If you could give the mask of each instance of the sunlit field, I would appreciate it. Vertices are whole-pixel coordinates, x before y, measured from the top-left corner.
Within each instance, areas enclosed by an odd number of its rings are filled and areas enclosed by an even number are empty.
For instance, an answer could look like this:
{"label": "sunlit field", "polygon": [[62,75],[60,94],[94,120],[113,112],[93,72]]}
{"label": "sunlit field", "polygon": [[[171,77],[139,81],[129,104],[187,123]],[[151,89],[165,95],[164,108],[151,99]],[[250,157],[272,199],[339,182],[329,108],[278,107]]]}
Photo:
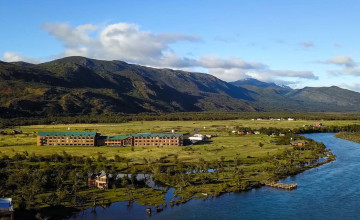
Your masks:
{"label": "sunlit field", "polygon": [[[289,129],[301,127],[305,125],[312,125],[314,121],[290,121],[284,120],[280,121],[270,120],[228,120],[226,121],[154,121],[134,122],[115,124],[79,124],[39,125],[14,127],[14,129],[23,131],[23,134],[13,135],[0,135],[0,152],[9,156],[26,151],[38,155],[48,155],[65,151],[71,155],[82,156],[97,156],[100,151],[104,157],[113,158],[115,154],[130,158],[134,161],[141,160],[145,157],[152,159],[156,159],[170,155],[179,154],[179,158],[187,162],[192,162],[202,158],[206,160],[212,160],[219,156],[219,151],[224,156],[230,158],[237,154],[241,157],[253,156],[256,157],[274,153],[285,148],[285,146],[271,144],[273,138],[266,135],[246,135],[242,136],[230,134],[237,126],[244,127],[250,127],[254,130],[263,127],[290,128]],[[69,127],[71,131],[95,131],[105,135],[112,135],[129,134],[143,132],[169,132],[173,129],[178,133],[193,133],[195,129],[199,129],[199,133],[208,134],[215,134],[219,135],[207,143],[193,146],[191,151],[186,151],[185,147],[176,147],[172,146],[164,147],[133,147],[108,147],[104,146],[98,147],[72,146],[36,146],[36,132],[41,131],[68,131]],[[321,121],[326,126],[336,125],[339,126],[353,124],[360,124],[360,121]],[[262,148],[258,147],[259,142],[265,143]],[[8,129],[7,132],[12,131]]]}

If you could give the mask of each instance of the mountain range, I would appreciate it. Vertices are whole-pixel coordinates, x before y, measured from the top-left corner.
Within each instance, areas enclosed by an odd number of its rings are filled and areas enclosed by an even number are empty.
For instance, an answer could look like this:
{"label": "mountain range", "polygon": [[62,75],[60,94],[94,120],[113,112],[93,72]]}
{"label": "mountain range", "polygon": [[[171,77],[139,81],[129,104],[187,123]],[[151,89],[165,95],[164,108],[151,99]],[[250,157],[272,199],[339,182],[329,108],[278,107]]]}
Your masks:
{"label": "mountain range", "polygon": [[280,111],[313,112],[332,111],[347,112],[360,110],[360,93],[336,87],[306,87],[302,89],[293,89],[271,83],[267,83],[252,79],[248,79],[229,83],[221,80],[209,74],[189,72],[169,69],[160,69],[131,64],[120,61],[106,61],[91,59],[83,57],[67,57],[61,59],[39,64],[33,64],[22,62],[0,62],[0,115],[9,117],[28,116],[103,114],[109,113],[176,112],[223,111]]}

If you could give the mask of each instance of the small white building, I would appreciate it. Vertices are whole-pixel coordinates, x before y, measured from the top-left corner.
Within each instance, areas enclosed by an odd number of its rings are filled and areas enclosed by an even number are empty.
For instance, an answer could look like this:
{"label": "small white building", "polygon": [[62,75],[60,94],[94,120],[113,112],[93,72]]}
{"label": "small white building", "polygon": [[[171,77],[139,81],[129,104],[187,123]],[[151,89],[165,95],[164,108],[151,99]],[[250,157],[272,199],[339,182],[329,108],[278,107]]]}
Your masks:
{"label": "small white building", "polygon": [[202,141],[206,139],[206,136],[205,136],[201,134],[194,134],[193,136],[189,137],[189,140],[194,144]]}
{"label": "small white building", "polygon": [[201,137],[197,137],[191,136],[193,137],[189,137],[189,140],[194,144],[200,142],[204,140],[205,139]]}
{"label": "small white building", "polygon": [[197,137],[193,136],[188,138],[192,141],[201,141],[205,139],[202,137]]}

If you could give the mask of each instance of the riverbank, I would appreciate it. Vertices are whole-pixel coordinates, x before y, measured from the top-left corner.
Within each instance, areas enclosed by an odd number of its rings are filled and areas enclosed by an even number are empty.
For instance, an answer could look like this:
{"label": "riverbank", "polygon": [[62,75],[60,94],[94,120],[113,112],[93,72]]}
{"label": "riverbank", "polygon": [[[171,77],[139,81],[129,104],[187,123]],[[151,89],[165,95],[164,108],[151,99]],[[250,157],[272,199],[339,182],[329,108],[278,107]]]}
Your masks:
{"label": "riverbank", "polygon": [[[97,206],[102,207],[104,211],[114,203],[126,200],[131,208],[134,202],[144,208],[139,211],[145,213],[145,207],[151,208],[155,212],[158,208],[161,210],[188,203],[191,200],[207,200],[221,197],[225,194],[236,192],[244,192],[249,191],[255,188],[260,188],[267,185],[265,179],[262,181],[253,181],[241,186],[241,189],[236,185],[232,185],[227,182],[226,184],[221,183],[213,184],[205,184],[201,186],[192,185],[182,189],[170,189],[171,193],[166,189],[162,190],[157,190],[150,188],[140,188],[136,187],[111,189],[105,191],[101,190],[88,190],[93,192],[92,198],[96,197]],[[80,206],[74,208],[70,203],[54,207],[46,207],[39,209],[35,212],[27,212],[27,214],[32,214],[35,216],[47,217],[49,219],[67,219],[72,216],[76,216],[76,213],[82,213],[87,209],[95,210],[97,208],[93,204],[92,199]],[[277,181],[284,178],[297,175],[306,171],[333,161],[335,160],[335,157],[329,150],[326,158],[323,158],[291,173],[291,175],[280,175],[275,178],[272,178],[271,181]],[[129,189],[134,198],[130,199],[129,200],[128,193]],[[89,192],[84,191],[80,193],[84,195]],[[30,219],[31,216],[22,215]],[[59,212],[63,213],[61,215],[55,214]],[[168,199],[164,197],[171,195]],[[220,178],[222,182],[224,179]],[[84,214],[79,214],[80,216]]]}
{"label": "riverbank", "polygon": [[[157,212],[152,208],[151,220],[163,220],[172,219],[176,220],[189,219],[258,219],[268,218],[275,219],[281,218],[286,219],[338,219],[345,216],[349,219],[357,219],[355,218],[349,218],[358,212],[356,203],[352,202],[351,194],[352,188],[342,189],[344,184],[349,184],[353,185],[358,179],[349,182],[349,177],[359,177],[355,167],[347,165],[350,163],[359,162],[347,158],[344,162],[344,154],[348,151],[351,156],[357,159],[360,152],[357,153],[342,144],[340,139],[333,138],[333,134],[321,134],[305,135],[310,136],[319,142],[324,142],[326,146],[335,140],[337,142],[330,145],[331,149],[335,147],[336,153],[340,155],[340,161],[329,163],[316,169],[312,169],[297,175],[289,177],[280,181],[287,184],[294,182],[298,183],[298,188],[291,192],[268,187],[261,187],[244,192],[234,193],[229,193],[212,199],[200,200],[190,200],[189,202],[173,207],[167,207],[161,212]],[[118,218],[140,220],[149,218],[145,211],[146,207],[138,205],[135,203],[129,206],[124,202],[117,202],[107,209],[97,208],[95,213],[90,209],[71,218],[73,220],[101,219],[114,220]],[[343,175],[339,170],[339,164],[345,163],[343,169],[353,169],[355,174],[345,174],[346,182],[341,182]],[[348,208],[348,204],[353,204],[351,211],[347,212],[338,212]],[[329,197],[329,190],[334,194],[340,197],[335,198]],[[344,198],[350,202],[346,203],[344,208],[342,205],[344,201],[337,198]],[[333,180],[334,175],[338,175],[337,179]],[[333,186],[337,187],[334,192]],[[321,139],[315,137],[317,136],[321,137]],[[356,146],[355,150],[360,148]],[[306,207],[301,209],[298,207]],[[331,206],[331,210],[327,209]]]}
{"label": "riverbank", "polygon": [[[287,184],[295,182],[298,184],[298,188],[292,191],[288,191],[267,187],[263,187],[251,190],[247,192],[227,194],[217,198],[204,201],[194,200],[174,208],[169,208],[160,213],[156,213],[150,218],[154,220],[165,220],[169,219],[176,220],[189,219],[187,220],[206,219],[314,219],[344,219],[355,220],[359,218],[360,189],[360,185],[356,183],[360,180],[360,173],[358,172],[360,152],[360,145],[356,143],[346,141],[333,137],[334,133],[320,133],[316,134],[305,134],[306,137],[325,144],[337,157],[335,161],[282,180],[280,181]],[[115,209],[121,209],[122,203],[116,203],[113,210],[106,210],[95,217],[89,213],[82,218],[73,218],[77,220],[84,220],[90,218],[99,220],[103,217],[107,217],[108,220],[115,220],[118,215],[131,216],[131,219],[140,220],[147,219],[143,209],[122,210],[118,212],[114,212]]]}
{"label": "riverbank", "polygon": [[360,132],[340,132],[336,134],[335,133],[335,137],[351,141],[358,143],[360,143]]}
{"label": "riverbank", "polygon": [[[76,207],[80,210],[92,206],[95,198],[99,202],[110,200],[110,202],[123,201],[130,201],[153,207],[165,205],[165,190],[150,188],[142,181],[136,181],[129,179],[121,179],[110,186],[108,190],[94,190],[87,187],[87,173],[102,170],[112,174],[121,173],[135,174],[142,173],[152,174],[154,180],[159,186],[175,188],[174,193],[173,204],[179,204],[194,199],[203,199],[215,197],[225,193],[245,191],[262,186],[268,181],[277,181],[282,178],[294,175],[335,159],[330,152],[321,144],[289,132],[285,134],[276,133],[270,136],[266,134],[252,135],[240,135],[234,134],[230,131],[252,123],[253,128],[273,133],[273,129],[265,130],[263,126],[272,126],[276,123],[282,128],[295,127],[304,123],[311,124],[312,122],[273,122],[263,122],[241,121],[205,121],[199,126],[199,122],[187,122],[177,122],[176,130],[184,132],[188,132],[198,127],[203,127],[199,132],[214,133],[218,136],[203,144],[183,147],[157,147],[153,146],[145,147],[102,147],[36,146],[33,132],[37,130],[63,130],[69,127],[73,130],[82,131],[92,126],[95,131],[117,134],[124,132],[140,132],[144,130],[161,131],[172,128],[170,122],[154,122],[96,125],[57,125],[27,126],[19,128],[25,132],[20,135],[9,135],[1,136],[1,141],[9,145],[0,149],[0,162],[4,162],[6,171],[3,180],[3,194],[13,197],[17,206],[21,206],[26,209],[35,209],[41,212],[41,208],[56,207]],[[301,147],[289,145],[291,138],[306,142],[305,146]],[[42,178],[46,179],[45,183],[38,184]],[[319,158],[328,158],[324,161],[318,162]],[[16,143],[31,143],[26,145]]]}

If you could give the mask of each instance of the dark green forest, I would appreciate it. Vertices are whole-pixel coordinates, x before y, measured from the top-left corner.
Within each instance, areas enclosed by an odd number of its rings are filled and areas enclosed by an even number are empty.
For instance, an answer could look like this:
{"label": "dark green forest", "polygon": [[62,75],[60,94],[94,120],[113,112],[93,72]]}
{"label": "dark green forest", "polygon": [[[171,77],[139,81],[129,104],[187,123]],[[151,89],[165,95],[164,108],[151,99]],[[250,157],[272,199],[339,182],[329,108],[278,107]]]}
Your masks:
{"label": "dark green forest", "polygon": [[120,61],[105,61],[90,59],[82,57],[68,57],[40,64],[28,64],[21,62],[10,63],[0,62],[0,118],[29,117],[53,117],[95,115],[151,113],[159,114],[179,112],[357,112],[360,108],[360,94],[355,92],[337,87],[306,87],[302,89],[293,89],[271,83],[261,82],[253,79],[229,83],[221,80],[209,74],[189,72],[167,69],[159,69],[130,64]]}
{"label": "dark green forest", "polygon": [[85,123],[122,123],[132,121],[190,121],[213,120],[218,120],[255,119],[260,118],[264,119],[277,118],[283,119],[292,118],[299,120],[360,120],[360,113],[307,113],[273,112],[187,112],[185,113],[181,112],[179,113],[174,113],[160,114],[152,113],[130,114],[109,114],[91,115],[71,116],[55,117],[57,116],[41,117],[25,117],[9,118],[5,117],[0,120],[0,128],[10,128],[16,126],[25,125],[48,124],[62,124]]}

